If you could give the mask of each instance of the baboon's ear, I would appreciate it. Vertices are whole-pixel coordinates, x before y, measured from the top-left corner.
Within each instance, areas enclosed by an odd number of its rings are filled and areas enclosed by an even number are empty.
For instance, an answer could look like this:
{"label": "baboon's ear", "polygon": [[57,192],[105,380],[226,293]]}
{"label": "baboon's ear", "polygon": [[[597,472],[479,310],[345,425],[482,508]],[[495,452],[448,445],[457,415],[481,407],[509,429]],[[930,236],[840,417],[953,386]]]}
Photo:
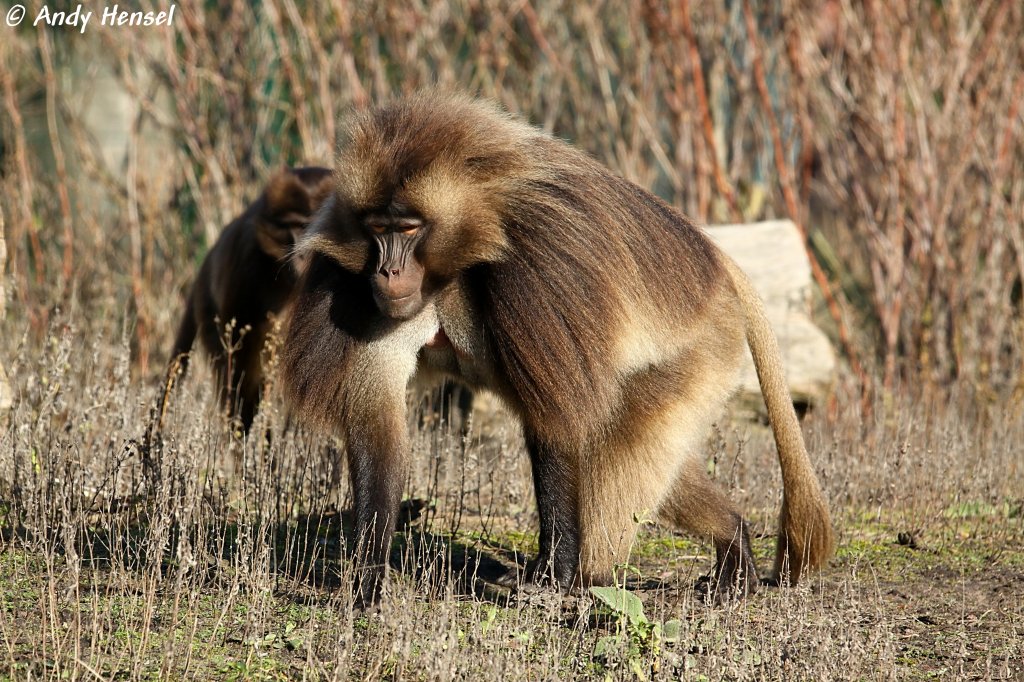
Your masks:
{"label": "baboon's ear", "polygon": [[307,196],[310,203],[310,213],[315,212],[329,197],[334,187],[333,174],[328,169],[316,168],[305,168],[297,171],[307,191]]}
{"label": "baboon's ear", "polygon": [[286,168],[278,171],[269,179],[265,192],[266,200],[266,214],[268,218],[279,220],[286,220],[291,213],[307,219],[313,213],[313,200],[310,194],[310,190],[292,170]]}

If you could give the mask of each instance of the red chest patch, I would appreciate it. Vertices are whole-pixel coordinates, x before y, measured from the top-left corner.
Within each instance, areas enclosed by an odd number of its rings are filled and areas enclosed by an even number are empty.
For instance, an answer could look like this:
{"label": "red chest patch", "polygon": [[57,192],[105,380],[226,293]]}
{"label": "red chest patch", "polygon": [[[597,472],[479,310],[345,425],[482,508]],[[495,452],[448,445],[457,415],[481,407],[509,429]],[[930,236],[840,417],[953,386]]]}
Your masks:
{"label": "red chest patch", "polygon": [[449,338],[442,327],[436,333],[432,339],[425,344],[425,348],[437,349],[454,348]]}

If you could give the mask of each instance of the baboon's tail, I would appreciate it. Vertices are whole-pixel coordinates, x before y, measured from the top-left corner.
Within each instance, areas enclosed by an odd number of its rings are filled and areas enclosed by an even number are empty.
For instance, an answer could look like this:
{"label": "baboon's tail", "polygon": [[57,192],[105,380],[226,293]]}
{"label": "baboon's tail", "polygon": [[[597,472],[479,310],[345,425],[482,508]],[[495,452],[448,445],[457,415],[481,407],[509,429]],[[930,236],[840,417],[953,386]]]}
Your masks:
{"label": "baboon's tail", "polygon": [[829,512],[806,449],[783,371],[777,339],[769,324],[762,302],[746,275],[728,255],[723,254],[722,260],[732,280],[740,300],[746,321],[746,334],[776,442],[783,481],[783,501],[780,516],[778,540],[774,573],[768,581],[780,583],[788,579],[794,585],[806,569],[821,567],[833,553],[834,540]]}

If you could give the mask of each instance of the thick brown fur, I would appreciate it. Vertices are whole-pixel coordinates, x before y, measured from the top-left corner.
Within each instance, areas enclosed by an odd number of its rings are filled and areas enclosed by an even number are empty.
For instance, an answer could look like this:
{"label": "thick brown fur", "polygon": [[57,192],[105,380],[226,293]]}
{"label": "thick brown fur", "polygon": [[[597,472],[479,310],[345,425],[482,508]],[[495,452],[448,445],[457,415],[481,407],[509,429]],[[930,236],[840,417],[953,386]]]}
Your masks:
{"label": "thick brown fur", "polygon": [[[457,96],[421,93],[353,118],[340,152],[334,194],[297,249],[311,260],[300,287],[283,350],[285,388],[301,415],[342,434],[347,440],[362,558],[378,584],[407,471],[404,387],[416,371],[440,372],[497,393],[522,419],[533,471],[540,521],[540,555],[530,568],[534,578],[550,577],[563,587],[609,582],[616,564],[625,561],[635,534],[635,514],[657,511],[679,525],[712,538],[718,552],[716,594],[745,594],[756,588],[757,577],[742,516],[699,468],[702,441],[736,384],[745,340],[752,347],[779,447],[785,490],[775,581],[795,578],[827,561],[833,545],[829,515],[806,452],[783,376],[778,350],[759,301],[744,275],[692,223],[649,193],[614,174],[588,156],[485,103]],[[370,228],[385,231],[388,218],[423,227],[408,231],[422,275],[422,302],[410,310],[385,307],[370,281],[384,272]]]}
{"label": "thick brown fur", "polygon": [[301,233],[332,188],[330,169],[314,167],[284,168],[274,174],[261,194],[242,214],[225,227],[202,263],[188,297],[171,356],[184,372],[196,335],[213,364],[222,403],[230,415],[239,419],[244,430],[248,431],[259,404],[263,381],[262,352],[272,323],[268,316],[282,313],[295,287],[298,276],[288,260],[297,235]]}

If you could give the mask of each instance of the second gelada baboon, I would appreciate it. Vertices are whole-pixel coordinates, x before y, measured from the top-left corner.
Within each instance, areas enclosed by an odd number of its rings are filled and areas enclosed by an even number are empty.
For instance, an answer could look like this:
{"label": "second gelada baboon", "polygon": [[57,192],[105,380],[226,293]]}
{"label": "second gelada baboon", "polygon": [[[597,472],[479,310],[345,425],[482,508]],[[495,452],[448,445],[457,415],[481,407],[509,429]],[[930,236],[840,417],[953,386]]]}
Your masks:
{"label": "second gelada baboon", "polygon": [[272,324],[269,314],[281,314],[291,296],[297,280],[296,270],[288,260],[296,240],[331,189],[331,169],[317,167],[283,168],[272,176],[260,196],[239,216],[225,227],[203,261],[189,293],[170,359],[184,373],[196,336],[212,361],[222,404],[232,417],[237,417],[243,430],[248,432],[259,404],[263,385],[262,352]]}

